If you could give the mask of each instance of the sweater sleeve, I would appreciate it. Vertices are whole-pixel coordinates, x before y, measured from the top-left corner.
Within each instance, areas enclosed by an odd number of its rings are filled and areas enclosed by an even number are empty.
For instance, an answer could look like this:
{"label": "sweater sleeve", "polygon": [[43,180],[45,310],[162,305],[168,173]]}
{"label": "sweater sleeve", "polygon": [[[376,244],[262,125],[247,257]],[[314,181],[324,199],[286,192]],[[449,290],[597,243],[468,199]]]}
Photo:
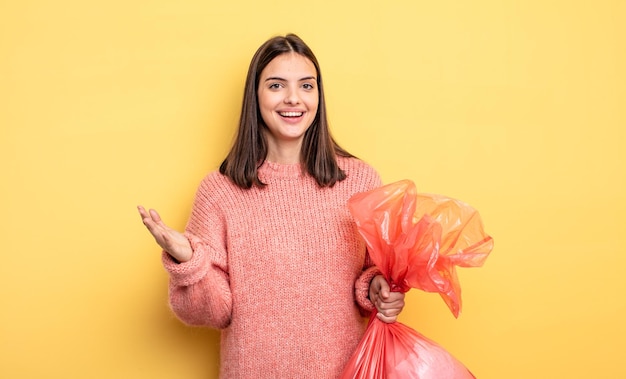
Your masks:
{"label": "sweater sleeve", "polygon": [[[369,289],[371,280],[377,275],[381,274],[381,272],[370,259],[369,253],[366,253],[365,260],[362,273],[357,279],[355,283],[355,298],[358,305],[360,313],[364,316],[370,316],[376,309],[375,305],[369,300]],[[370,166],[364,163],[364,167],[361,171],[365,187],[362,191],[368,191],[379,187],[382,185],[382,181],[378,173]]]}
{"label": "sweater sleeve", "polygon": [[229,325],[231,319],[232,305],[232,295],[229,283],[228,267],[225,237],[225,227],[223,218],[218,208],[211,200],[209,187],[206,178],[200,186],[196,194],[190,218],[185,231],[185,235],[190,242],[193,252],[192,257],[188,262],[177,263],[167,253],[163,252],[163,263],[170,276],[169,289],[169,299],[171,308],[180,320],[190,325],[206,326],[216,328],[224,328]]}
{"label": "sweater sleeve", "polygon": [[370,266],[369,268],[365,269],[355,283],[355,294],[357,303],[359,306],[359,310],[362,316],[370,316],[376,309],[375,305],[370,301],[369,296],[369,288],[371,280],[377,275],[381,274],[381,271],[375,266]]}

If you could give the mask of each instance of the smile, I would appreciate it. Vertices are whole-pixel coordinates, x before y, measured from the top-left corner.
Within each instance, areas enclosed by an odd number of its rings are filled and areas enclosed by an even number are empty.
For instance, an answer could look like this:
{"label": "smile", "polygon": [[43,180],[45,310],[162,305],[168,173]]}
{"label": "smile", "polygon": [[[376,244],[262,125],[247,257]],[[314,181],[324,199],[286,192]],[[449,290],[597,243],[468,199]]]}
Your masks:
{"label": "smile", "polygon": [[303,115],[303,112],[279,112],[279,114],[283,117],[299,117]]}

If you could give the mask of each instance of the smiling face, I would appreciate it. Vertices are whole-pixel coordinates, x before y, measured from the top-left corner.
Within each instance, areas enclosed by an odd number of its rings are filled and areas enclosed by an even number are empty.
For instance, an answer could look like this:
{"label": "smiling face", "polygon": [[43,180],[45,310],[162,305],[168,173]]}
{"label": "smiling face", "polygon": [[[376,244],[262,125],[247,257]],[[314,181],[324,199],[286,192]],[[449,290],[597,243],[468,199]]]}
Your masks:
{"label": "smiling face", "polygon": [[288,53],[277,56],[262,71],[259,80],[257,96],[260,112],[266,127],[266,136],[268,143],[268,159],[272,160],[279,150],[283,156],[288,151],[297,161],[304,134],[316,117],[319,103],[319,92],[317,82],[317,72],[313,63],[307,58],[296,53]]}

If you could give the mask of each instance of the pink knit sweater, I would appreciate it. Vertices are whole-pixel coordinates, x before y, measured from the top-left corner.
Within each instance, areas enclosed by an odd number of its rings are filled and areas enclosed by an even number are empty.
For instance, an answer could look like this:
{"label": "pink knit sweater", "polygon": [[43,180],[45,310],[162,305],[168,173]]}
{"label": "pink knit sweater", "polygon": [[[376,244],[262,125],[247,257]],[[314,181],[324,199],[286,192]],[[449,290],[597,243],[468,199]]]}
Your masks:
{"label": "pink knit sweater", "polygon": [[253,378],[323,379],[337,378],[363,334],[365,319],[375,308],[367,298],[369,282],[376,272],[367,259],[364,243],[358,235],[346,205],[351,195],[381,186],[381,181],[374,169],[358,159],[339,158],[340,165],[348,177],[331,188],[320,188],[309,175],[302,174],[299,165],[283,165],[267,162],[260,168],[259,178],[268,185],[264,188],[240,189],[218,172],[210,173],[200,184],[186,229],[186,234],[192,244],[193,254],[191,261],[178,264],[167,254],[163,255],[164,264],[170,275],[170,304],[176,315],[185,323],[222,329],[220,360],[220,377],[224,379]]}

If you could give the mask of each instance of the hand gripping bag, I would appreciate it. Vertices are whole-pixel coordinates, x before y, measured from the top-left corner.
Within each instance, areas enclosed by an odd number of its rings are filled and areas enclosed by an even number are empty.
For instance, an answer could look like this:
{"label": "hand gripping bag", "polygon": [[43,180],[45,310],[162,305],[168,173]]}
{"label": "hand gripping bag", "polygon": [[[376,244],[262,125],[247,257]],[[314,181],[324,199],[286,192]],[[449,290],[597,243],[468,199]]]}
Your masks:
{"label": "hand gripping bag", "polygon": [[[493,248],[493,239],[484,232],[482,222],[476,210],[463,202],[438,195],[418,194],[412,180],[402,180],[370,191],[354,195],[348,202],[349,209],[366,244],[371,258],[390,284],[392,291],[406,292],[412,288],[439,293],[455,317],[461,312],[461,290],[455,267],[478,267],[482,265]],[[388,324],[379,320],[373,313],[362,339],[343,372],[341,379],[464,379],[475,378],[464,365],[436,343],[409,327],[398,322]]]}

